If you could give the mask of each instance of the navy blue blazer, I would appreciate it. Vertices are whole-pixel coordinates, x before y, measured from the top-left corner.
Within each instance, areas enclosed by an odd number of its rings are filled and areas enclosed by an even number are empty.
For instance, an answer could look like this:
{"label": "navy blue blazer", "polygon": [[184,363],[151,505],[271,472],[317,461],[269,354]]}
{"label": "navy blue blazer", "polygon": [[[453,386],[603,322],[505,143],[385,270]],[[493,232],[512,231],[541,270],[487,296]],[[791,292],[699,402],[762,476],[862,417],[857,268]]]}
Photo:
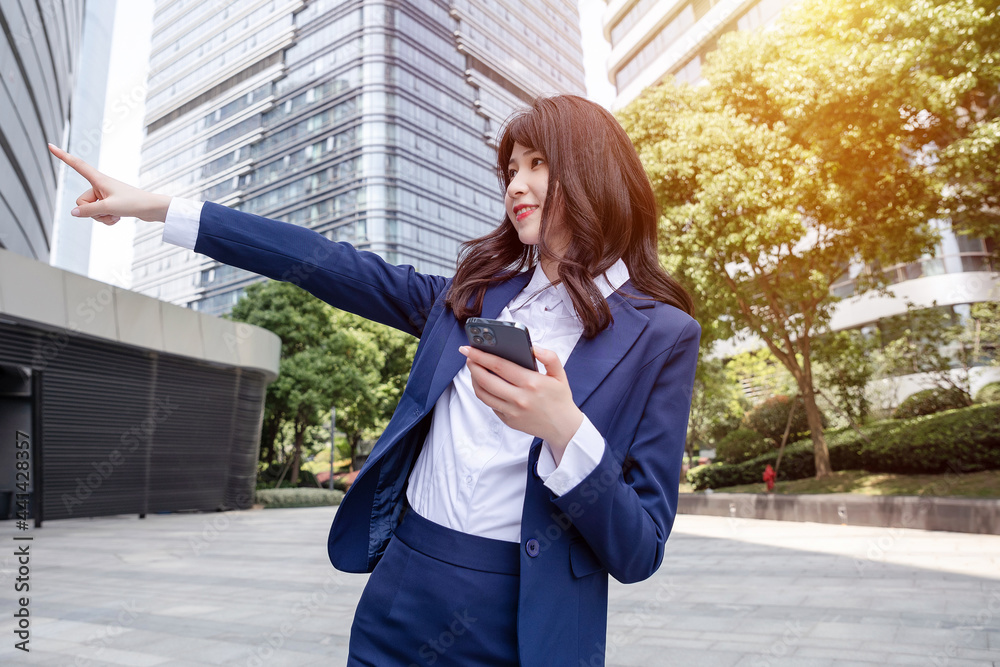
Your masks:
{"label": "navy blue blazer", "polygon": [[[701,329],[695,320],[677,308],[642,297],[629,282],[608,298],[614,323],[593,339],[580,338],[565,367],[575,401],[607,441],[606,453],[595,470],[575,488],[558,498],[544,486],[535,471],[542,440],[536,438],[530,449],[521,527],[521,569],[518,620],[519,651],[522,665],[602,665],[606,648],[608,574],[625,583],[644,581],[660,567],[677,508],[678,487]],[[225,263],[276,279],[295,283],[330,304],[421,338],[406,388],[389,423],[336,513],[328,538],[329,559],[338,570],[369,573],[378,562],[397,524],[408,476],[427,434],[433,406],[467,359],[457,351],[466,341],[463,327],[444,303],[451,279],[417,273],[411,266],[392,266],[373,253],[356,251],[350,244],[333,242],[312,230],[240,212],[208,202],[203,207],[195,250]],[[494,319],[527,282],[530,274],[524,272],[487,290],[482,316]]]}

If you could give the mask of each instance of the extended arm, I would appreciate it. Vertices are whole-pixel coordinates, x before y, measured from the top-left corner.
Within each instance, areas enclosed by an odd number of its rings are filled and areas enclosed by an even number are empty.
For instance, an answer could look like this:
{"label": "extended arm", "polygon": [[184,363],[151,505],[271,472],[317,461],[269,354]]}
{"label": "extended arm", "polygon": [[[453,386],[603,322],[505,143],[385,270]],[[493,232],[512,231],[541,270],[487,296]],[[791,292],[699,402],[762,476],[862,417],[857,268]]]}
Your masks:
{"label": "extended arm", "polygon": [[[348,243],[336,243],[309,229],[241,212],[207,202],[201,209],[194,250],[225,263],[275,279],[294,283],[334,306],[419,336],[430,310],[447,285],[446,278],[418,274],[412,267],[390,265],[373,253],[357,251]],[[172,197],[147,192],[111,178],[79,159],[50,144],[50,151],[89,181],[92,187],[78,198],[72,216],[91,217],[107,225],[115,224],[122,217],[136,217],[148,221],[165,221],[171,207]]]}

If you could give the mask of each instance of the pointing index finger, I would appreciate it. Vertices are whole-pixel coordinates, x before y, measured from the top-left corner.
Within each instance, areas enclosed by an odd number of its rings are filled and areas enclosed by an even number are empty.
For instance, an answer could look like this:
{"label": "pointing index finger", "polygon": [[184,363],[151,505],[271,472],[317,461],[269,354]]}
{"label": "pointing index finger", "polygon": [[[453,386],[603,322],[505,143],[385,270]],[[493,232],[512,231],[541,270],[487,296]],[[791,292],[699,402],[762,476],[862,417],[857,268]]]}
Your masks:
{"label": "pointing index finger", "polygon": [[48,145],[50,152],[76,171],[82,176],[93,184],[94,179],[98,176],[99,172],[83,160],[66,152],[50,143]]}

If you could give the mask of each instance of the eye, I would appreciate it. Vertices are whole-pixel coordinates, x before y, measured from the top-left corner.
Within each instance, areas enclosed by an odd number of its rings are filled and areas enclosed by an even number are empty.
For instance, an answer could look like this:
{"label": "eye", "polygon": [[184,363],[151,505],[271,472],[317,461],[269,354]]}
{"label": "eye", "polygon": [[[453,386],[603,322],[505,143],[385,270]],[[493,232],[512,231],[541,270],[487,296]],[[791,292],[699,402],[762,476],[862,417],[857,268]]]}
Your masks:
{"label": "eye", "polygon": [[517,173],[517,170],[513,169],[509,169],[507,173],[507,176],[509,180],[513,180]]}
{"label": "eye", "polygon": [[537,166],[539,166],[545,164],[545,162],[543,158],[539,157],[535,157],[534,159],[533,157],[531,164],[533,168]]}

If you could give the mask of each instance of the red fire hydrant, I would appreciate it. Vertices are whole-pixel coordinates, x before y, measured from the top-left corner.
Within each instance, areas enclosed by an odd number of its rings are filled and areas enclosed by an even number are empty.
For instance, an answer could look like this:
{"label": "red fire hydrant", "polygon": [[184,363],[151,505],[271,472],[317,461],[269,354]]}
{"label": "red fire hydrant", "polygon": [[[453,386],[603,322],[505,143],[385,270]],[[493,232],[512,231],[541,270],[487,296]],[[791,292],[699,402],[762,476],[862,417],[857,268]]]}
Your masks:
{"label": "red fire hydrant", "polygon": [[775,472],[770,464],[768,464],[765,469],[763,475],[763,479],[766,484],[768,492],[773,492],[775,484],[776,475]]}

